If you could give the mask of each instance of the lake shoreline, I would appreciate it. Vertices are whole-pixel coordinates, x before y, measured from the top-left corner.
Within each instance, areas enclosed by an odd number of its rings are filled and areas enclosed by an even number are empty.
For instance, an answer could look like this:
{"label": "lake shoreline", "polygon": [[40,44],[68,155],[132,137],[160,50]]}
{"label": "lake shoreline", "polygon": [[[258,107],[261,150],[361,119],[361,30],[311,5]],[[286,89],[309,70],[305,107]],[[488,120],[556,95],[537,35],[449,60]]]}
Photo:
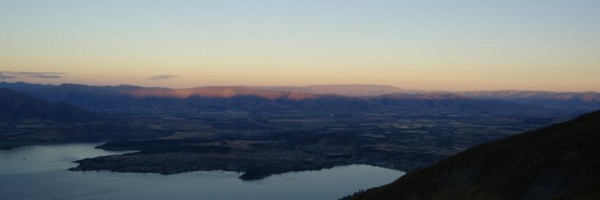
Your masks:
{"label": "lake shoreline", "polygon": [[94,148],[99,143],[93,143],[79,144],[38,145],[27,146],[7,151],[0,151],[0,192],[5,200],[36,199],[70,199],[87,200],[110,199],[118,200],[135,199],[146,199],[150,200],[167,199],[230,199],[234,200],[251,199],[289,199],[293,200],[308,199],[324,200],[329,199],[335,199],[359,190],[386,184],[403,175],[404,172],[371,166],[363,165],[338,166],[333,168],[315,171],[292,172],[273,175],[259,180],[251,181],[244,181],[238,178],[242,174],[234,171],[199,171],[175,174],[166,176],[153,173],[115,173],[106,171],[94,172],[76,172],[66,170],[74,165],[73,161],[122,153]]}

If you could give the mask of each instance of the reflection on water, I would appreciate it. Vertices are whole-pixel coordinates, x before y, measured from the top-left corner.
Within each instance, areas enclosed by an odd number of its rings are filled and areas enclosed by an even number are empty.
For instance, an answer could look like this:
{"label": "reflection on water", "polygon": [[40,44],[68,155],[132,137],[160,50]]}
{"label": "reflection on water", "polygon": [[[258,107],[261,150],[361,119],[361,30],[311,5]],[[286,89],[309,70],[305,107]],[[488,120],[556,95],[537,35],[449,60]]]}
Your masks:
{"label": "reflection on water", "polygon": [[246,182],[238,179],[239,173],[233,172],[209,171],[185,173],[166,176],[155,174],[98,172],[73,172],[65,170],[76,165],[70,161],[86,158],[121,153],[101,150],[92,148],[98,144],[68,144],[64,145],[44,145],[23,147],[8,151],[0,151],[0,196],[4,199],[151,199],[292,199],[336,199],[356,191],[388,183],[403,175],[403,172],[365,165],[342,166],[320,171],[294,172],[271,176],[261,180]]}

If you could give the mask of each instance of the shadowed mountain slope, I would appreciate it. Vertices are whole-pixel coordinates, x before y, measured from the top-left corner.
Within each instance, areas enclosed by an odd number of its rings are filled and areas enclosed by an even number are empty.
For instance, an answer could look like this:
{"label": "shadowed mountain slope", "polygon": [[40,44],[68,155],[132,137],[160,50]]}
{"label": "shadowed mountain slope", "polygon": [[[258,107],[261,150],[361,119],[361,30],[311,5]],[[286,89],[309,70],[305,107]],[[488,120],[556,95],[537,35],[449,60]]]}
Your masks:
{"label": "shadowed mountain slope", "polygon": [[10,149],[21,146],[27,145],[72,142],[95,142],[134,137],[142,138],[149,137],[153,137],[158,134],[164,134],[163,132],[152,130],[141,124],[134,124],[130,123],[126,120],[117,120],[98,114],[90,112],[65,102],[52,103],[44,101],[23,93],[4,88],[0,88],[0,150]]}
{"label": "shadowed mountain slope", "polygon": [[51,103],[45,102],[25,94],[20,93],[4,88],[0,88],[0,121],[16,122],[26,120],[44,120],[60,122],[84,122],[100,118],[93,114],[63,102],[57,103]]}
{"label": "shadowed mountain slope", "polygon": [[577,118],[571,121],[528,132],[474,147],[429,167],[412,172],[387,185],[365,191],[348,199],[375,199],[379,200],[390,199],[460,199],[600,199],[600,132],[600,110]]}

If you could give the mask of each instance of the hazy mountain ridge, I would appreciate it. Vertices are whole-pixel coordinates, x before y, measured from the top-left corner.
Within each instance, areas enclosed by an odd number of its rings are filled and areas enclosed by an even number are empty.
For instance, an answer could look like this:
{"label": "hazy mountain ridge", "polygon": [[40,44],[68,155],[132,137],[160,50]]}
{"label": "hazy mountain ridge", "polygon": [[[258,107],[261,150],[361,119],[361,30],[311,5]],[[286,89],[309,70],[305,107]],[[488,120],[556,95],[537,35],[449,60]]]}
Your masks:
{"label": "hazy mountain ridge", "polygon": [[357,109],[368,109],[373,108],[370,102],[363,99],[331,95],[319,95],[294,92],[279,92],[261,89],[241,87],[208,87],[184,89],[152,88],[125,85],[113,86],[91,86],[75,84],[63,84],[56,86],[51,86],[20,83],[2,83],[0,86],[16,89],[50,102],[56,102],[65,101],[84,108],[97,111],[114,110],[167,110],[172,111],[207,110],[271,110],[292,109],[334,111],[353,111]]}
{"label": "hazy mountain ridge", "polygon": [[0,118],[3,121],[7,121],[14,122],[28,120],[43,120],[61,122],[85,122],[99,119],[100,117],[94,114],[68,104],[64,102],[54,103],[50,103],[42,101],[28,95],[16,92],[12,90],[4,88],[0,88]]}
{"label": "hazy mountain ridge", "polygon": [[[122,85],[116,86],[91,86],[75,84],[65,84],[54,86],[19,83],[0,83],[0,85],[18,90],[47,101],[56,102],[64,101],[86,109],[103,112],[113,110],[168,111],[228,110],[258,111],[297,110],[334,113],[391,111],[402,112],[408,111],[423,112],[429,110],[435,110],[441,112],[481,113],[486,112],[513,114],[518,113],[555,112],[539,106],[533,106],[487,99],[483,100],[462,97],[452,94],[444,94],[430,93],[418,94],[396,93],[392,95],[386,95],[366,97],[356,97],[327,94],[314,94],[291,91],[277,91],[240,86],[232,87],[204,87],[184,89],[154,88]],[[380,86],[364,86],[368,88],[380,88]],[[349,86],[334,86],[338,87],[351,87]]]}
{"label": "hazy mountain ridge", "polygon": [[477,98],[485,98],[508,99],[523,99],[527,98],[540,99],[547,99],[568,101],[571,100],[578,100],[588,102],[600,102],[600,93],[596,92],[560,92],[538,91],[532,91],[510,90],[505,90],[501,91],[478,91],[458,92],[455,93],[466,97]]}
{"label": "hazy mountain ridge", "polygon": [[542,106],[559,109],[575,111],[580,113],[589,112],[600,108],[600,93],[596,92],[558,92],[546,91],[524,90],[507,90],[485,91],[460,91],[456,92],[444,91],[433,91],[411,90],[401,89],[393,86],[377,85],[318,85],[314,86],[294,87],[264,87],[281,91],[299,91],[318,94],[333,94],[345,96],[366,97],[374,97],[414,99],[469,99],[492,100],[499,100],[525,104]]}
{"label": "hazy mountain ridge", "polygon": [[495,99],[519,103],[539,105],[544,105],[547,107],[561,109],[568,109],[580,112],[589,112],[595,110],[600,109],[600,93],[596,92],[559,92],[537,91],[528,91],[508,90],[504,91],[486,91],[464,92],[455,93],[469,98],[482,99]]}
{"label": "hazy mountain ridge", "polygon": [[68,88],[72,90],[79,87],[79,92],[90,89],[103,90],[117,91],[127,95],[143,97],[153,97],[151,96],[186,98],[192,96],[216,97],[227,98],[235,96],[258,96],[271,99],[282,98],[289,96],[295,96],[289,94],[304,95],[308,97],[296,99],[298,100],[315,97],[319,95],[334,95],[360,97],[389,96],[403,96],[413,98],[424,98],[439,97],[489,99],[542,99],[568,101],[573,101],[578,100],[588,102],[600,102],[600,92],[559,92],[527,90],[505,90],[483,91],[459,91],[455,92],[445,91],[436,91],[408,90],[386,85],[368,85],[354,84],[298,86],[211,86],[178,89],[155,87],[145,87],[128,85],[106,86],[92,86],[80,84],[65,84],[57,85],[35,84],[20,82],[13,83],[5,82],[0,82],[0,86],[19,91],[30,92],[36,91],[41,89],[56,88]]}
{"label": "hazy mountain ridge", "polygon": [[268,90],[236,86],[212,86],[208,87],[202,87],[182,89],[152,88],[135,88],[122,90],[122,94],[140,97],[161,97],[188,98],[193,96],[204,97],[226,98],[230,98],[238,96],[254,96],[273,100],[278,99],[303,100],[317,97],[317,95],[307,93],[295,92],[280,92]]}
{"label": "hazy mountain ridge", "polygon": [[424,92],[422,93],[398,93],[381,95],[380,97],[391,98],[396,98],[415,99],[473,99],[475,98],[470,98],[463,95],[453,93],[433,92]]}
{"label": "hazy mountain ridge", "polygon": [[600,198],[600,193],[597,189],[600,185],[600,153],[598,149],[600,142],[600,110],[577,118],[571,121],[528,132],[474,147],[467,150],[429,167],[409,173],[390,184],[369,190],[354,196],[348,199],[596,199]]}
{"label": "hazy mountain ridge", "polygon": [[387,94],[400,93],[415,92],[413,91],[406,90],[392,86],[380,85],[372,85],[350,84],[342,84],[338,85],[321,85],[299,86],[280,86],[260,87],[256,87],[259,88],[268,89],[278,91],[290,91],[307,93],[318,94],[329,94],[347,96],[363,97],[366,96],[378,96]]}

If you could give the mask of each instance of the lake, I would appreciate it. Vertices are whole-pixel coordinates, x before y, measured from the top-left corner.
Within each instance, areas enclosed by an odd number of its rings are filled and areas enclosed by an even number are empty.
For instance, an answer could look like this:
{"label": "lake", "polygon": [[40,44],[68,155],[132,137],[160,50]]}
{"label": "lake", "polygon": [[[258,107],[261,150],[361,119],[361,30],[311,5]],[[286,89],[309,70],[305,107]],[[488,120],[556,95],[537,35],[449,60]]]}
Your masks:
{"label": "lake", "polygon": [[219,199],[325,199],[337,199],[361,189],[365,189],[389,183],[401,176],[405,172],[365,165],[357,165],[343,166],[317,171],[294,172],[270,176],[264,179],[255,181],[243,181],[237,178],[242,174],[235,172],[213,171],[194,172],[170,175],[130,173],[98,172],[73,172],[66,169],[77,165],[71,161],[104,155],[119,154],[124,152],[107,151],[93,148],[99,144],[63,144],[61,145],[39,145],[22,147],[7,151],[0,151],[0,197],[4,200],[48,199],[52,200],[87,199],[109,199],[113,200],[126,199],[202,199],[210,200]]}

